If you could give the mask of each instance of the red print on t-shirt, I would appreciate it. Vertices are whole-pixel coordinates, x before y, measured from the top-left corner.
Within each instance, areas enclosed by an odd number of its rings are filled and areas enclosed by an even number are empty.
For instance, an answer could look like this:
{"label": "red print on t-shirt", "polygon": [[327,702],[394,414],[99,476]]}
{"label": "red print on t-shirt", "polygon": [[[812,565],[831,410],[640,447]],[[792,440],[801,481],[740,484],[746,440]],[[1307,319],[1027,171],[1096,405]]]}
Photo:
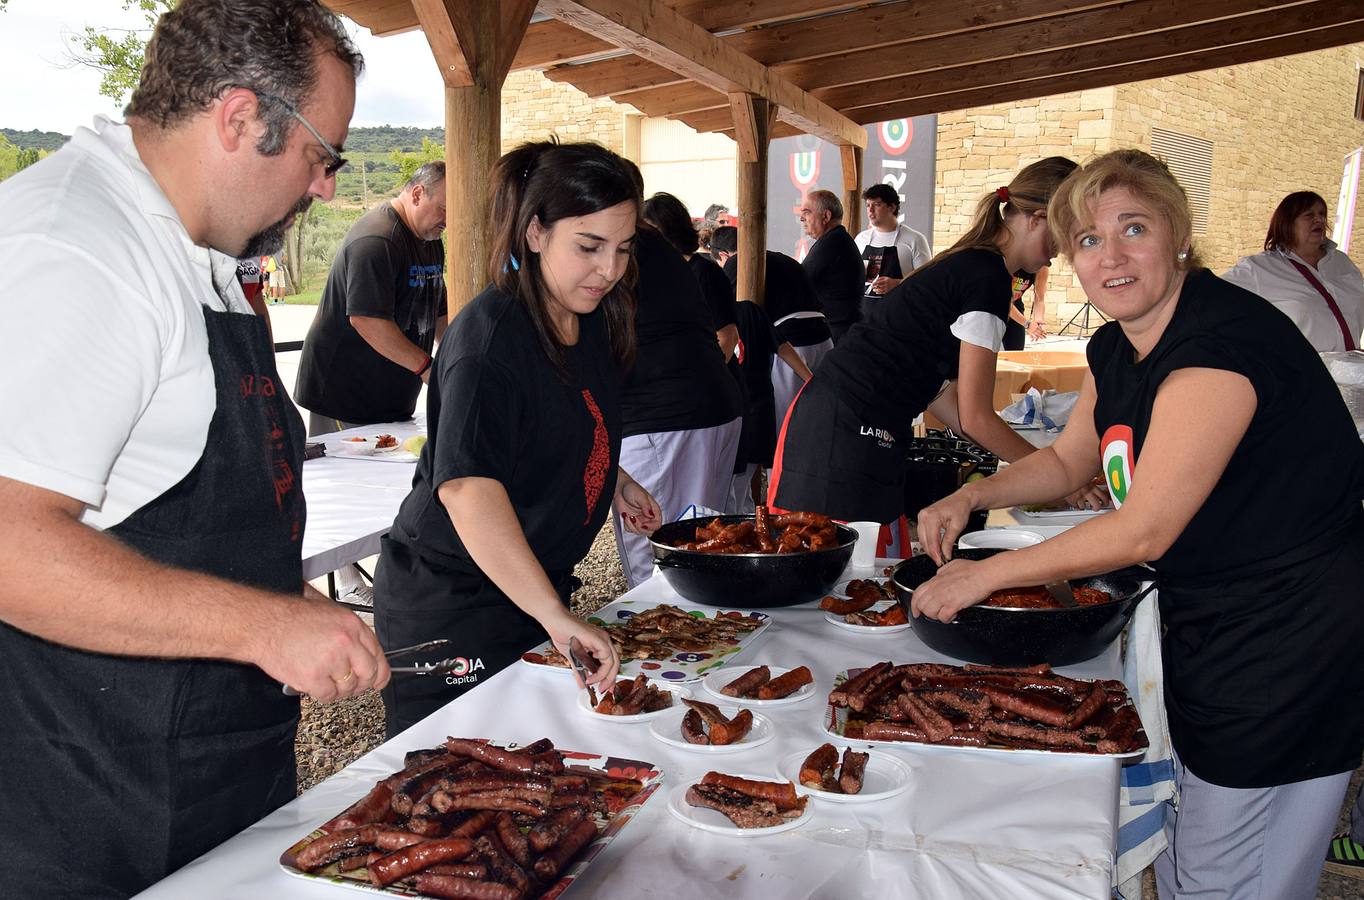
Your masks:
{"label": "red print on t-shirt", "polygon": [[586,514],[583,524],[588,524],[605,485],[610,458],[609,436],[600,410],[588,388],[581,391],[586,405],[595,422],[593,437],[593,445],[584,470],[583,478],[586,507]]}

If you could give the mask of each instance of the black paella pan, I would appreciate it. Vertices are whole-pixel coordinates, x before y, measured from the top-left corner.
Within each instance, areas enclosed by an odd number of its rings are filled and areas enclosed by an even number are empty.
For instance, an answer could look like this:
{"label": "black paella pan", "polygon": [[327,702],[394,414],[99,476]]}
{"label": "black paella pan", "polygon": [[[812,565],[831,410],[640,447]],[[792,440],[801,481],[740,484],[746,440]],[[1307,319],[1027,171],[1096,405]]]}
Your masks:
{"label": "black paella pan", "polygon": [[[789,606],[823,598],[840,579],[852,555],[857,533],[846,525],[835,523],[838,538],[834,547],[783,554],[718,554],[679,549],[672,544],[694,541],[696,528],[712,521],[715,516],[680,520],[660,526],[650,538],[654,559],[668,582],[684,599],[707,606],[758,608]],[[718,517],[726,525],[753,520],[754,516],[727,515]]]}
{"label": "black paella pan", "polygon": [[[929,647],[948,656],[974,663],[1005,666],[1023,666],[1041,663],[1059,666],[1081,662],[1098,656],[1116,638],[1128,622],[1138,602],[1152,590],[1154,574],[1143,567],[1132,566],[1109,573],[1070,581],[1072,587],[1093,587],[1113,595],[1109,603],[1066,609],[1025,609],[972,606],[961,611],[952,623],[943,623],[927,617],[910,618],[914,632]],[[913,590],[933,577],[938,567],[926,554],[905,560],[895,567],[891,580],[897,597],[908,616]],[[953,558],[980,560],[1004,551],[993,549],[957,549]]]}

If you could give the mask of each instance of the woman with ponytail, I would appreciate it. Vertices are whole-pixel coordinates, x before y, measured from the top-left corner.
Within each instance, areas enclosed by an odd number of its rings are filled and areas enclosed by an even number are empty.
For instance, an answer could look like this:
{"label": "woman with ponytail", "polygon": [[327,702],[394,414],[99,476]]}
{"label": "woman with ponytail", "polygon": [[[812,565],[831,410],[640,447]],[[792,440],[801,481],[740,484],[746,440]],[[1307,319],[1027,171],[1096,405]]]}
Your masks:
{"label": "woman with ponytail", "polygon": [[903,508],[909,437],[914,419],[926,410],[1008,462],[1021,458],[1035,449],[999,418],[992,405],[996,362],[1008,316],[1014,273],[1033,273],[1050,262],[1053,250],[1045,215],[1051,194],[1077,164],[1063,157],[1050,157],[1023,168],[1009,184],[987,194],[979,202],[969,232],[894,288],[826,357],[789,410],[782,431],[770,483],[769,503],[776,508],[819,511],[840,520],[893,523],[908,511]]}
{"label": "woman with ponytail", "polygon": [[605,633],[571,615],[567,601],[575,583],[572,574],[614,508],[630,531],[647,535],[661,523],[655,500],[618,466],[621,442],[620,398],[624,373],[634,357],[633,245],[643,189],[626,161],[596,144],[525,144],[502,157],[492,172],[490,285],[457,314],[438,350],[427,400],[428,441],[422,452],[412,488],[383,544],[375,582],[375,626],[386,650],[445,636],[453,642],[442,655],[467,659],[466,668],[450,676],[391,680],[384,696],[390,738],[505,667],[548,636],[564,655],[575,637],[600,664],[591,682],[609,686],[618,671],[618,658]]}

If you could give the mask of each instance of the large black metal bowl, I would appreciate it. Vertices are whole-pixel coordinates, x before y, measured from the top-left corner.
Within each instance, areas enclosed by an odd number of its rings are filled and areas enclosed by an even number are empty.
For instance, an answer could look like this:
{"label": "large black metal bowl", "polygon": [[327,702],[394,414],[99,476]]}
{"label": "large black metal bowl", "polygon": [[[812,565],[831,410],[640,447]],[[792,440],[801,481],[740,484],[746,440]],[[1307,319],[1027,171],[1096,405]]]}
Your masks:
{"label": "large black metal bowl", "polygon": [[[789,606],[821,598],[837,583],[852,555],[857,533],[846,525],[837,524],[838,542],[836,546],[821,550],[783,554],[716,554],[678,549],[671,544],[695,540],[695,529],[710,522],[713,517],[681,520],[663,525],[650,538],[655,560],[669,584],[685,599],[702,605],[747,608],[763,608]],[[719,517],[726,524],[753,520],[752,516],[729,515]]]}
{"label": "large black metal bowl", "polygon": [[[1151,571],[1134,566],[1101,575],[1070,581],[1073,587],[1088,586],[1108,592],[1114,597],[1110,603],[1067,609],[1014,609],[976,605],[962,610],[953,622],[946,624],[927,617],[911,618],[913,630],[927,646],[943,654],[974,663],[1005,666],[1022,666],[1043,663],[1059,666],[1081,662],[1097,656],[1120,634],[1138,603],[1154,586],[1141,584],[1152,579]],[[895,593],[908,615],[913,590],[933,577],[937,566],[925,555],[910,558],[896,566],[891,577]],[[1003,551],[993,549],[957,549],[955,558],[979,560]]]}

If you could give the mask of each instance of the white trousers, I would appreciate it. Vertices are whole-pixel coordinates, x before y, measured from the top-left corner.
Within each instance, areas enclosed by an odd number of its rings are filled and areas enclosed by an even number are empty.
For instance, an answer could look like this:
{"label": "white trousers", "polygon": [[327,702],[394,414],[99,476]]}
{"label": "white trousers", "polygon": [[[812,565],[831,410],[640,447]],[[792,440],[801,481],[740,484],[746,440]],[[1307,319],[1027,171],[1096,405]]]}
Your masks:
{"label": "white trousers", "polygon": [[[663,523],[675,521],[692,503],[720,511],[725,506],[738,447],[742,418],[738,417],[722,425],[703,429],[662,432],[627,437],[622,440],[620,466],[650,492],[661,508]],[[653,554],[647,538],[623,531],[619,515],[613,515],[612,520],[618,549],[629,588],[633,587],[650,577],[653,570]]]}
{"label": "white trousers", "polygon": [[[775,404],[775,431],[779,436],[788,410],[804,382],[787,363],[778,356],[774,355],[771,370]],[[822,359],[833,347],[833,341],[827,339],[821,343],[793,348],[813,373]]]}
{"label": "white trousers", "polygon": [[1317,894],[1317,885],[1350,772],[1269,788],[1247,789],[1227,788],[1204,782],[1175,758],[1175,772],[1179,807],[1167,802],[1165,830],[1168,846],[1155,865],[1160,900],[1313,900]]}

